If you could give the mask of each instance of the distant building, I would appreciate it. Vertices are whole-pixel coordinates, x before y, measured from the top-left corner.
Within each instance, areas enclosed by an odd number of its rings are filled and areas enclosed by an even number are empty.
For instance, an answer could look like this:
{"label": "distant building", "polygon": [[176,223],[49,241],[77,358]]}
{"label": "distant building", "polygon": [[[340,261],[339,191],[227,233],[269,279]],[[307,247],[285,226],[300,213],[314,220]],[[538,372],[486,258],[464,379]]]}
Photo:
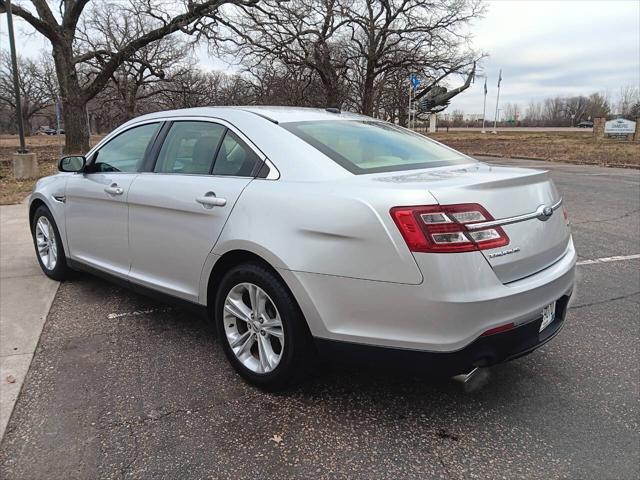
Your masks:
{"label": "distant building", "polygon": [[464,114],[463,120],[467,122],[473,122],[482,121],[483,115],[481,114],[476,113],[472,114]]}

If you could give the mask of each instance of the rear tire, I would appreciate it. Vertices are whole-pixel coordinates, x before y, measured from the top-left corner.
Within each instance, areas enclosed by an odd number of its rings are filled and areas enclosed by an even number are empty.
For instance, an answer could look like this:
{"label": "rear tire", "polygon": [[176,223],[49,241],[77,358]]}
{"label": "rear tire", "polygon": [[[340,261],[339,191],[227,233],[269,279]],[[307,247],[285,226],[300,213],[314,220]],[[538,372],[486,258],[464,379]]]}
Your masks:
{"label": "rear tire", "polygon": [[43,273],[53,280],[59,281],[63,281],[69,278],[70,270],[67,264],[66,257],[58,229],[52,214],[46,206],[42,205],[35,210],[31,226],[33,240],[37,258]]}
{"label": "rear tire", "polygon": [[228,360],[238,373],[248,382],[266,390],[274,391],[283,389],[300,381],[310,373],[315,357],[315,347],[305,320],[293,296],[281,279],[268,268],[258,263],[244,263],[234,267],[225,274],[218,287],[215,304],[215,319],[218,336]]}

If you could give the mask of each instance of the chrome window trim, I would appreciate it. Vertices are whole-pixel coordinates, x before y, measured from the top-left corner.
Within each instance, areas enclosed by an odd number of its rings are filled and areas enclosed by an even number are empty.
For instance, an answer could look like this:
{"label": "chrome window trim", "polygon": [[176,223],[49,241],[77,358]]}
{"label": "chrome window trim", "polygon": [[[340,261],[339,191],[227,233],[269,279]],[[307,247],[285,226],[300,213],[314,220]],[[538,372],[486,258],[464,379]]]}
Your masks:
{"label": "chrome window trim", "polygon": [[[270,169],[269,174],[264,178],[260,178],[260,180],[276,180],[280,178],[280,172],[270,159],[241,131],[235,125],[224,119],[217,117],[209,116],[187,115],[172,115],[168,116],[162,116],[151,119],[144,120],[128,124],[119,127],[102,140],[89,151],[85,157],[89,158],[113,138],[118,135],[136,127],[151,123],[159,123],[177,121],[201,121],[220,124],[226,127],[241,138],[247,145]],[[217,177],[230,177],[227,175],[206,175]],[[119,173],[146,173],[144,172],[116,172]],[[163,172],[167,174],[173,174],[169,172]],[[236,177],[239,178],[250,178],[248,177]]]}
{"label": "chrome window trim", "polygon": [[[498,226],[504,226],[529,220],[540,217],[543,209],[547,207],[547,206],[543,204],[538,207],[535,212],[525,214],[501,219],[478,223],[470,224],[466,224],[466,228],[469,230],[478,230]],[[551,205],[551,210],[556,211],[562,204],[564,199],[560,198],[555,204]]]}

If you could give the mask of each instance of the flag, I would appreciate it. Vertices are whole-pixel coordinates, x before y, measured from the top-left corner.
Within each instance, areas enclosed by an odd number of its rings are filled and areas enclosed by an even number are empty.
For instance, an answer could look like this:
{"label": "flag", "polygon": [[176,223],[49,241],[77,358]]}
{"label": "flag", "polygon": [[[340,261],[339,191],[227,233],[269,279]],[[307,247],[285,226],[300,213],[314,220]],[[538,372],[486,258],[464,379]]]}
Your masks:
{"label": "flag", "polygon": [[484,94],[486,97],[487,93],[487,79],[485,76],[484,87]]}
{"label": "flag", "polygon": [[499,89],[501,82],[502,78],[501,73],[501,69],[500,69],[499,74],[498,85],[497,85]]}

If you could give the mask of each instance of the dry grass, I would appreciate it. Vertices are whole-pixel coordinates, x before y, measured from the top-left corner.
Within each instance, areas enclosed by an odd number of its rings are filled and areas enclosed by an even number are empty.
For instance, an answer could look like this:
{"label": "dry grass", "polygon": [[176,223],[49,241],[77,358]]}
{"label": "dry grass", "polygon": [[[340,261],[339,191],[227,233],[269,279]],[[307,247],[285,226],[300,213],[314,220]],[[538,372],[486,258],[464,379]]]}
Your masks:
{"label": "dry grass", "polygon": [[470,155],[485,155],[489,156],[523,158],[559,162],[605,166],[640,168],[640,144],[631,142],[612,139],[603,139],[596,141],[589,132],[500,132],[495,135],[489,133],[483,134],[477,131],[469,132],[439,132],[428,136],[451,147]]}
{"label": "dry grass", "polygon": [[[501,132],[496,135],[457,131],[457,132],[430,134],[432,138],[470,155],[485,155],[503,157],[515,157],[583,164],[640,168],[640,144],[631,142],[606,139],[596,142],[590,132]],[[20,203],[31,191],[36,179],[18,181],[12,178],[11,153],[16,151],[19,143],[17,136],[0,136],[0,204]],[[55,173],[64,138],[49,136],[36,136],[27,138],[27,146],[30,151],[37,153],[41,177]],[[92,145],[100,140],[101,136],[94,136],[91,141]]]}
{"label": "dry grass", "polygon": [[[37,179],[15,180],[13,176],[11,158],[12,153],[17,151],[20,142],[16,135],[0,135],[0,204],[13,204],[22,202],[26,196],[30,194]],[[61,155],[61,147],[64,143],[64,136],[37,136],[27,137],[26,144],[29,151],[37,154],[40,173],[38,178],[52,174],[57,171],[57,162]],[[93,136],[91,140],[92,145],[98,142],[102,136]]]}

